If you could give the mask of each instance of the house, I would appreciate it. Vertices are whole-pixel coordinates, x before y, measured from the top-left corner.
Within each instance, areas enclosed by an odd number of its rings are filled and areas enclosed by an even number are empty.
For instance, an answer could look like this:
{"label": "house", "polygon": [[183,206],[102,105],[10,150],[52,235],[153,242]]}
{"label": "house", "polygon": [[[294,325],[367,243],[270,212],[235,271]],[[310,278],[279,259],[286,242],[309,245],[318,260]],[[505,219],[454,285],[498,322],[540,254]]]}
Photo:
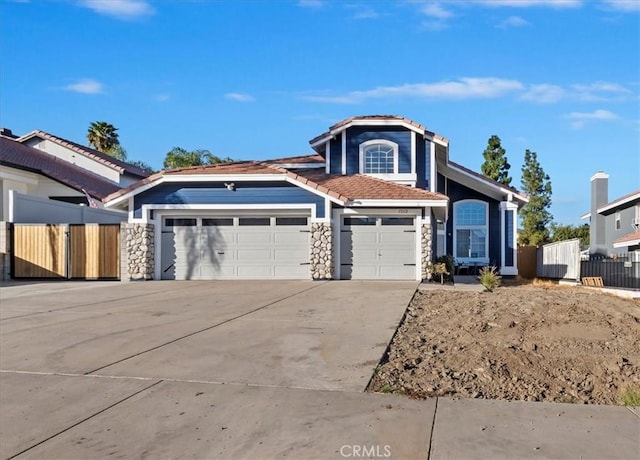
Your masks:
{"label": "house", "polygon": [[112,157],[96,150],[39,130],[35,130],[27,134],[16,138],[16,141],[28,146],[35,148],[55,157],[101,176],[116,184],[120,187],[126,187],[149,175],[149,172],[136,166]]}
{"label": "house", "polygon": [[580,217],[590,219],[590,255],[607,256],[623,252],[640,251],[640,189],[609,202],[608,197],[608,183],[609,175],[603,172],[597,172],[591,179],[591,211]]}
{"label": "house", "polygon": [[[0,189],[2,193],[2,199],[0,203],[0,221],[57,223],[67,215],[62,209],[71,210],[72,215],[78,214],[73,209],[59,203],[83,204],[103,209],[102,201],[106,196],[149,175],[149,173],[137,167],[115,159],[94,150],[51,135],[42,131],[36,131],[21,137],[14,135],[10,130],[3,128],[0,132]],[[109,213],[94,213],[94,219],[100,214],[110,221]],[[18,202],[18,195],[22,201]]]}
{"label": "house", "polygon": [[529,199],[516,190],[486,178],[449,160],[449,141],[422,125],[401,116],[354,116],[338,123],[310,141],[314,153],[306,156],[265,161],[246,161],[227,164],[161,171],[109,196],[104,201],[108,208],[126,210],[129,214],[127,245],[129,277],[151,279],[403,279],[420,280],[426,278],[428,264],[441,254],[453,254],[459,263],[473,266],[496,265],[503,275],[517,275],[516,225],[518,211]]}

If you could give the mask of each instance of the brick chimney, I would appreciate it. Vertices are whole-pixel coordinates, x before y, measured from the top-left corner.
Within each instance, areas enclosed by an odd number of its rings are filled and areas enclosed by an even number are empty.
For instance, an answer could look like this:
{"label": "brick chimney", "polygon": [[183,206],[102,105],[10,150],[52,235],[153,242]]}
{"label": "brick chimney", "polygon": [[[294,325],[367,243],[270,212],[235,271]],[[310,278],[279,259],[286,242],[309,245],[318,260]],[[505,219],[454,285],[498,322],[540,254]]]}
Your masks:
{"label": "brick chimney", "polygon": [[591,177],[591,205],[590,212],[591,216],[590,221],[590,247],[589,251],[591,255],[607,255],[605,216],[598,214],[597,209],[608,203],[608,181],[609,175],[601,171],[599,171]]}

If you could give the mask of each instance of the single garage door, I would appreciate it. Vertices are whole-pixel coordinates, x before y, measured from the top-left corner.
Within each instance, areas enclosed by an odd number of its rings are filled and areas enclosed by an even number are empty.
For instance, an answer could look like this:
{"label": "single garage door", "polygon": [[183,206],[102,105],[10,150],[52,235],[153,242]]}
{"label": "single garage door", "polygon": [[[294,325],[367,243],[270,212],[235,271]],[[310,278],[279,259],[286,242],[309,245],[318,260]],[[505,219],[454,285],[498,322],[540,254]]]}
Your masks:
{"label": "single garage door", "polygon": [[162,279],[195,280],[236,279],[306,279],[310,278],[309,257],[309,241],[310,237],[308,217],[291,216],[281,217],[248,216],[236,217],[215,217],[164,217],[163,222],[161,257]]}
{"label": "single garage door", "polygon": [[343,217],[341,233],[340,258],[342,279],[416,279],[416,242],[415,221],[413,217],[359,217]]}

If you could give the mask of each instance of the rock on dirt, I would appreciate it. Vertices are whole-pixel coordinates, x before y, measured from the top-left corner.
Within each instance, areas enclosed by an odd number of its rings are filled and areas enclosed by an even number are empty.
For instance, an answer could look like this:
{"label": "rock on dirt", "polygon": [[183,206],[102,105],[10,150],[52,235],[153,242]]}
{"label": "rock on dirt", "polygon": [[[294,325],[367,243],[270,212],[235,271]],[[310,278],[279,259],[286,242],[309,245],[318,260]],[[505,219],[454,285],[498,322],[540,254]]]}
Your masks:
{"label": "rock on dirt", "polygon": [[397,330],[387,355],[375,372],[368,390],[399,393],[419,398],[447,395],[457,397],[599,404],[621,404],[621,392],[627,389],[640,390],[640,303],[583,288],[519,286],[501,287],[493,292],[426,291],[417,293],[408,308],[403,322]]}

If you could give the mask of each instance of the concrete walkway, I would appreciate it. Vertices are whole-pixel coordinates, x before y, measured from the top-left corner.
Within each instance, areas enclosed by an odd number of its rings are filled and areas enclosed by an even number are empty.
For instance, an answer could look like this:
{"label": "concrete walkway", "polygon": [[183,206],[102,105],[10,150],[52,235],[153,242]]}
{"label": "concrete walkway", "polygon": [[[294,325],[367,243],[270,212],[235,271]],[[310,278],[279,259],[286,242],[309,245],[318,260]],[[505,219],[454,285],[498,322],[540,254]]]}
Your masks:
{"label": "concrete walkway", "polygon": [[13,285],[0,289],[0,457],[5,458],[80,459],[109,458],[454,458],[637,458],[640,453],[640,416],[623,407],[438,399],[417,401],[394,395],[362,393],[418,283],[388,282],[156,282],[152,283],[72,283]]}

